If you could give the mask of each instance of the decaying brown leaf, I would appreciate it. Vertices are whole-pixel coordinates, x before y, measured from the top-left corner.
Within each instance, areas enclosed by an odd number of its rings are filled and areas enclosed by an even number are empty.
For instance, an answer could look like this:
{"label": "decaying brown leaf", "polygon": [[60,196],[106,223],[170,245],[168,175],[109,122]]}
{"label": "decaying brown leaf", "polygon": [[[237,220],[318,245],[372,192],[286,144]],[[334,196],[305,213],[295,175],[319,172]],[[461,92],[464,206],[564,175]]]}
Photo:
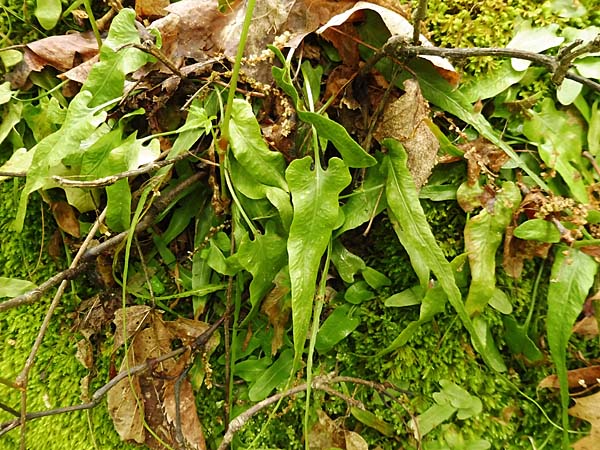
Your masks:
{"label": "decaying brown leaf", "polygon": [[80,227],[75,210],[71,205],[64,201],[52,201],[50,205],[51,210],[56,221],[61,230],[76,238],[80,238]]}
{"label": "decaying brown leaf", "polygon": [[135,9],[137,17],[142,17],[148,19],[153,19],[165,16],[166,12],[165,8],[169,6],[170,2],[169,0],[135,0]]}
{"label": "decaying brown leaf", "polygon": [[[169,359],[157,365],[152,372],[146,372],[121,381],[108,393],[108,408],[116,429],[122,439],[145,444],[152,449],[164,448],[162,441],[177,448],[182,447],[201,450],[206,448],[201,425],[196,410],[194,393],[187,377],[180,379],[180,375],[191,361],[189,349],[176,359]],[[164,321],[160,313],[146,306],[139,305],[116,311],[114,320],[117,330],[115,334],[115,351],[124,344],[124,338],[130,341],[126,358],[122,362],[120,370],[124,372],[128,368],[154,359],[171,351],[176,343],[190,346],[210,326],[205,323],[180,317],[173,321]],[[218,344],[218,336],[213,334],[205,348],[205,353],[210,354]],[[179,413],[181,434],[184,442],[179,442],[177,438],[177,412],[179,408]],[[179,388],[179,402],[176,401],[176,392]],[[144,423],[152,432],[144,428]]]}
{"label": "decaying brown leaf", "polygon": [[92,58],[98,54],[98,45],[93,33],[89,32],[48,37],[28,44],[27,44],[22,61],[6,77],[11,83],[13,89],[19,88],[25,85],[29,76],[32,71],[39,72],[45,67],[49,65],[62,72],[69,70],[78,65]]}
{"label": "decaying brown leaf", "polygon": [[265,297],[262,303],[261,309],[267,316],[271,325],[274,330],[274,334],[271,345],[271,349],[272,355],[276,354],[283,344],[283,336],[291,311],[291,300],[289,294],[290,290],[289,283],[287,284],[282,282],[282,277],[278,275],[274,281],[275,286]]}
{"label": "decaying brown leaf", "polygon": [[505,235],[503,253],[503,258],[502,265],[506,273],[513,278],[518,279],[521,275],[525,260],[533,259],[534,257],[547,258],[552,244],[529,240],[521,240],[513,236],[514,226],[508,226]]}
{"label": "decaying brown leaf", "polygon": [[368,450],[368,444],[358,433],[344,429],[342,423],[338,420],[332,420],[326,413],[321,410],[317,410],[318,421],[314,425],[310,431],[308,436],[309,448],[317,450],[332,448],[336,448],[346,450]]}
{"label": "decaying brown leaf", "polygon": [[[582,391],[580,390],[596,386],[600,383],[600,366],[596,365],[583,368],[571,370],[568,371],[568,386],[571,391]],[[544,378],[538,385],[539,388],[550,388],[557,389],[560,387],[557,375],[551,375]]]}
{"label": "decaying brown leaf", "polygon": [[577,322],[573,328],[573,333],[581,335],[587,338],[597,337],[599,333],[598,320],[593,316],[584,317],[584,318]]}
{"label": "decaying brown leaf", "polygon": [[418,189],[425,184],[436,162],[439,142],[426,123],[430,120],[430,111],[427,101],[423,98],[417,81],[409,79],[404,82],[405,94],[388,104],[383,113],[381,120],[373,134],[376,139],[381,142],[385,138],[391,137],[402,143],[408,155],[407,165]]}
{"label": "decaying brown leaf", "polygon": [[[378,5],[370,2],[359,1],[351,8],[329,19],[327,23],[318,29],[316,33],[321,34],[328,30],[329,28],[339,26],[351,19],[355,14],[366,10],[370,10],[375,12],[379,15],[391,34],[403,37],[409,40],[412,39],[413,32],[413,28],[409,21],[395,9],[391,9],[385,6]],[[450,62],[444,58],[433,56],[422,55],[421,58],[426,59],[431,62],[439,73],[448,81],[455,86],[458,82],[460,77]],[[420,39],[422,45],[432,46],[432,44],[421,34]]]}
{"label": "decaying brown leaf", "polygon": [[576,405],[569,409],[569,414],[576,417],[591,423],[591,429],[589,435],[577,441],[573,446],[573,450],[597,450],[600,439],[600,392],[599,392],[592,395],[575,399]]}
{"label": "decaying brown leaf", "polygon": [[477,139],[457,146],[464,151],[464,157],[468,163],[468,180],[470,184],[476,183],[482,173],[487,174],[493,177],[498,173],[501,168],[509,159],[508,155],[500,148],[480,135]]}

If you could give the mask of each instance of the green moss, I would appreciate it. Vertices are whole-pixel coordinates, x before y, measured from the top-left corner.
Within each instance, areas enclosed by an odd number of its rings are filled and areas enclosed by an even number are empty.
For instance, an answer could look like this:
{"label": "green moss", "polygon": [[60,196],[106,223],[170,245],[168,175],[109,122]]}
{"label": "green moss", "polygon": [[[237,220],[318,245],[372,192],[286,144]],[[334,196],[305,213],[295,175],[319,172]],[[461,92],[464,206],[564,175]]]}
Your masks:
{"label": "green moss", "polygon": [[[510,40],[518,23],[524,20],[532,22],[536,26],[542,26],[557,22],[561,27],[570,26],[581,28],[600,24],[600,15],[595,0],[581,1],[587,9],[587,14],[582,17],[561,17],[551,6],[551,2],[533,2],[529,0],[480,0],[476,2],[469,0],[428,1],[428,14],[426,25],[431,40],[437,45],[444,47],[504,47]],[[458,64],[459,69],[470,75],[480,74],[496,68],[501,60],[490,58],[473,58]]]}
{"label": "green moss", "polygon": [[[448,423],[433,430],[426,438],[426,442],[442,441],[445,434],[458,428],[465,440],[486,439],[496,448],[531,449],[531,439],[539,445],[546,440],[552,427],[537,408],[482,363],[473,350],[467,333],[450,306],[433,321],[420,327],[406,345],[381,358],[373,358],[374,354],[387,347],[410,322],[418,318],[418,307],[398,308],[387,308],[382,304],[385,297],[414,285],[416,281],[405,252],[401,247],[388,221],[384,217],[373,229],[367,246],[373,252],[364,256],[373,267],[383,272],[392,279],[392,287],[381,292],[381,298],[360,305],[361,325],[352,335],[338,346],[335,358],[338,370],[344,374],[380,382],[390,381],[399,388],[408,390],[407,407],[415,414],[421,414],[434,404],[433,394],[440,391],[439,381],[445,379],[454,382],[482,401],[484,411],[479,415],[464,421],[453,418]],[[511,356],[504,343],[501,314],[487,307],[485,317],[493,332],[496,341],[509,367],[509,378],[517,387],[542,404],[547,414],[556,421],[560,416],[556,393],[536,390],[538,382],[553,371],[548,359],[537,366],[526,365],[521,358]],[[423,202],[423,207],[437,240],[447,257],[451,258],[463,252],[462,230],[464,226],[464,213],[452,202]],[[498,284],[508,295],[514,307],[513,317],[520,323],[524,322],[531,305],[531,296],[540,261],[527,263],[521,280],[513,280],[498,269]],[[416,444],[407,423],[411,419],[402,407],[389,401],[378,401],[370,390],[361,388],[355,396],[365,403],[370,411],[393,425],[404,449]],[[360,432],[371,444],[389,448],[391,440],[374,431],[365,429]],[[545,284],[542,280],[534,317],[543,317],[545,313],[544,294]],[[560,433],[556,433],[549,439],[549,444],[560,443]],[[344,404],[335,413],[343,414]]]}
{"label": "green moss", "polygon": [[[29,378],[28,393],[28,411],[39,411],[68,406],[81,403],[80,379],[88,373],[75,357],[77,336],[72,333],[69,315],[72,311],[74,296],[67,293],[55,313]],[[42,206],[36,196],[32,197],[26,228],[21,234],[16,234],[11,227],[19,191],[14,189],[10,182],[0,184],[0,201],[3,206],[0,217],[0,265],[3,269],[2,275],[27,279],[39,283],[60,270],[48,256],[46,247],[51,232],[49,214],[46,211],[45,230],[39,212]],[[100,405],[91,413],[93,426],[90,431],[86,412],[76,412],[34,420],[27,425],[28,450],[64,449],[67,442],[69,449],[82,450],[93,449],[91,432],[102,448],[121,448],[119,439],[108,417],[105,406]],[[35,304],[9,310],[0,314],[0,372],[5,379],[14,380],[21,369],[30,351],[51,299],[50,294]],[[18,411],[20,402],[20,393],[0,383],[0,397],[3,403]],[[16,428],[0,439],[0,449],[12,450],[19,447],[19,432]],[[0,423],[14,418],[0,410]],[[106,375],[108,369],[100,366],[101,374]],[[103,376],[102,385],[107,381],[107,376]]]}

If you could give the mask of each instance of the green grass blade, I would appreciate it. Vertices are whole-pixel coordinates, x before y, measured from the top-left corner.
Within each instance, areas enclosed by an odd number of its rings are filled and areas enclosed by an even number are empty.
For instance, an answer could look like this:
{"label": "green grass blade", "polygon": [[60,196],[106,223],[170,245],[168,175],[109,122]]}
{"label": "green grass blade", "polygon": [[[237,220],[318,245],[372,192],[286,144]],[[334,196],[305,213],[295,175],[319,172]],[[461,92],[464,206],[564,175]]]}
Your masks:
{"label": "green grass blade", "polygon": [[557,247],[553,266],[548,294],[547,333],[550,352],[555,365],[560,386],[562,413],[563,437],[563,443],[568,449],[568,410],[569,398],[566,363],[566,351],[569,338],[572,332],[572,328],[578,315],[580,314],[588,293],[593,283],[598,266],[594,259],[578,250],[561,245]]}

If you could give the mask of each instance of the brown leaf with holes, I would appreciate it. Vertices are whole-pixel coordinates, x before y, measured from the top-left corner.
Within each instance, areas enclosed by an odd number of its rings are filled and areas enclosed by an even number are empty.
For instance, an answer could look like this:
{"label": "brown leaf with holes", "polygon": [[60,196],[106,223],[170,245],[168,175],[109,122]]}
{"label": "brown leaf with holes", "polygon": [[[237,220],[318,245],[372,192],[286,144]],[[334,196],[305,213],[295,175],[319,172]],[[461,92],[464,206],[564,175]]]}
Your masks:
{"label": "brown leaf with holes", "polygon": [[60,229],[72,236],[78,238],[81,236],[79,223],[75,209],[65,201],[50,202],[50,207],[53,215]]}
{"label": "brown leaf with holes", "polygon": [[586,421],[591,424],[590,434],[574,443],[571,447],[575,450],[597,450],[600,439],[600,392],[599,392],[592,395],[575,399],[576,404],[569,409],[569,414],[573,416]]}
{"label": "brown leaf with holes", "polygon": [[417,80],[408,79],[404,83],[405,93],[399,98],[388,103],[384,110],[381,120],[373,134],[376,139],[380,142],[387,138],[393,138],[402,143],[408,155],[407,165],[417,188],[420,189],[426,182],[435,164],[439,147],[439,142],[429,127],[430,117],[429,105],[422,95]]}
{"label": "brown leaf with holes", "polygon": [[[583,368],[571,370],[567,371],[568,380],[569,391],[578,391],[599,385],[600,379],[600,366],[596,365]],[[538,385],[539,388],[546,388],[559,389],[559,383],[557,375],[549,375],[542,380]]]}
{"label": "brown leaf with holes", "polygon": [[457,146],[460,149],[464,151],[464,158],[467,159],[468,167],[468,179],[470,184],[476,183],[482,173],[495,177],[501,168],[509,159],[508,155],[500,148],[480,135],[477,139]]}
{"label": "brown leaf with holes", "polygon": [[[166,360],[158,364],[152,364],[153,360],[172,351],[176,345],[189,346],[210,327],[206,323],[184,318],[179,318],[173,321],[163,321],[161,313],[144,306],[138,305],[116,311],[114,323],[117,329],[115,336],[115,351],[124,344],[123,335],[130,341],[126,358],[122,361],[120,371],[125,371],[129,368],[147,362],[152,368],[152,372],[147,371],[122,380],[108,393],[108,409],[116,429],[122,440],[146,444],[151,449],[164,449],[162,442],[176,448],[187,448],[202,450],[206,448],[202,427],[196,411],[194,391],[186,375],[180,379],[180,375],[191,362],[189,349],[175,358]],[[203,362],[218,345],[218,336],[213,334],[204,348]],[[152,432],[143,427],[144,422]]]}

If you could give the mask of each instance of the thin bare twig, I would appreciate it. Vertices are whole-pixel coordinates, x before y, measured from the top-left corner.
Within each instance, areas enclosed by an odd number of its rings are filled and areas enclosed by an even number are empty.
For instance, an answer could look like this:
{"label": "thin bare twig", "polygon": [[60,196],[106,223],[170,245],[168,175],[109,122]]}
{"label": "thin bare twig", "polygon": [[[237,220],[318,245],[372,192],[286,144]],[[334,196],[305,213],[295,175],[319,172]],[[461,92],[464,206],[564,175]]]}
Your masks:
{"label": "thin bare twig", "polygon": [[[565,70],[561,63],[561,61],[570,59],[573,53],[580,57],[579,49],[572,49],[571,52],[564,52],[559,58],[521,50],[505,48],[482,48],[478,47],[468,48],[444,48],[429,46],[421,46],[407,45],[406,37],[400,36],[392,36],[383,47],[382,53],[392,57],[401,58],[408,56],[417,56],[426,55],[460,59],[471,57],[491,56],[500,57],[506,57],[527,60],[545,67],[553,74],[562,75],[561,71]],[[572,72],[566,72],[563,77],[576,81],[594,90],[600,92],[600,84],[590,79],[581,76]],[[598,37],[584,46],[586,53],[600,50],[600,37]]]}
{"label": "thin bare twig", "polygon": [[26,177],[28,173],[24,172],[18,172],[4,171],[0,171],[0,177],[11,177],[15,178],[20,177]]}
{"label": "thin bare twig", "polygon": [[[226,450],[236,433],[255,415],[264,409],[284,398],[306,391],[308,387],[306,383],[304,383],[274,395],[254,405],[250,408],[234,418],[230,423],[221,443],[217,450]],[[386,392],[388,386],[370,381],[352,377],[342,377],[318,376],[313,379],[311,385],[313,389],[332,393],[332,395],[340,396],[341,394],[331,389],[330,385],[335,383],[348,382],[365,385],[370,387],[380,392]],[[353,400],[352,403],[356,406],[360,408],[360,402]],[[391,396],[396,401],[401,404],[400,400]]]}
{"label": "thin bare twig", "polygon": [[[17,307],[31,304],[37,301],[50,289],[65,280],[73,279],[80,275],[95,258],[105,252],[114,248],[127,238],[129,231],[124,231],[89,249],[83,254],[78,265],[75,267],[67,269],[51,277],[35,289],[6,301],[0,303],[0,312]],[[207,175],[203,172],[196,172],[167,193],[158,197],[153,206],[151,206],[148,212],[139,222],[135,229],[135,233],[139,233],[147,229],[161,212],[183,191],[191,186]]]}
{"label": "thin bare twig", "polygon": [[[113,175],[93,180],[81,181],[69,178],[58,176],[52,176],[53,180],[63,186],[85,188],[97,188],[111,185],[122,179],[133,177],[144,174],[175,163],[191,156],[189,153],[184,153],[171,159],[152,162],[144,165],[136,169],[126,171]],[[215,163],[206,159],[198,158],[199,161],[205,164],[214,165]]]}

